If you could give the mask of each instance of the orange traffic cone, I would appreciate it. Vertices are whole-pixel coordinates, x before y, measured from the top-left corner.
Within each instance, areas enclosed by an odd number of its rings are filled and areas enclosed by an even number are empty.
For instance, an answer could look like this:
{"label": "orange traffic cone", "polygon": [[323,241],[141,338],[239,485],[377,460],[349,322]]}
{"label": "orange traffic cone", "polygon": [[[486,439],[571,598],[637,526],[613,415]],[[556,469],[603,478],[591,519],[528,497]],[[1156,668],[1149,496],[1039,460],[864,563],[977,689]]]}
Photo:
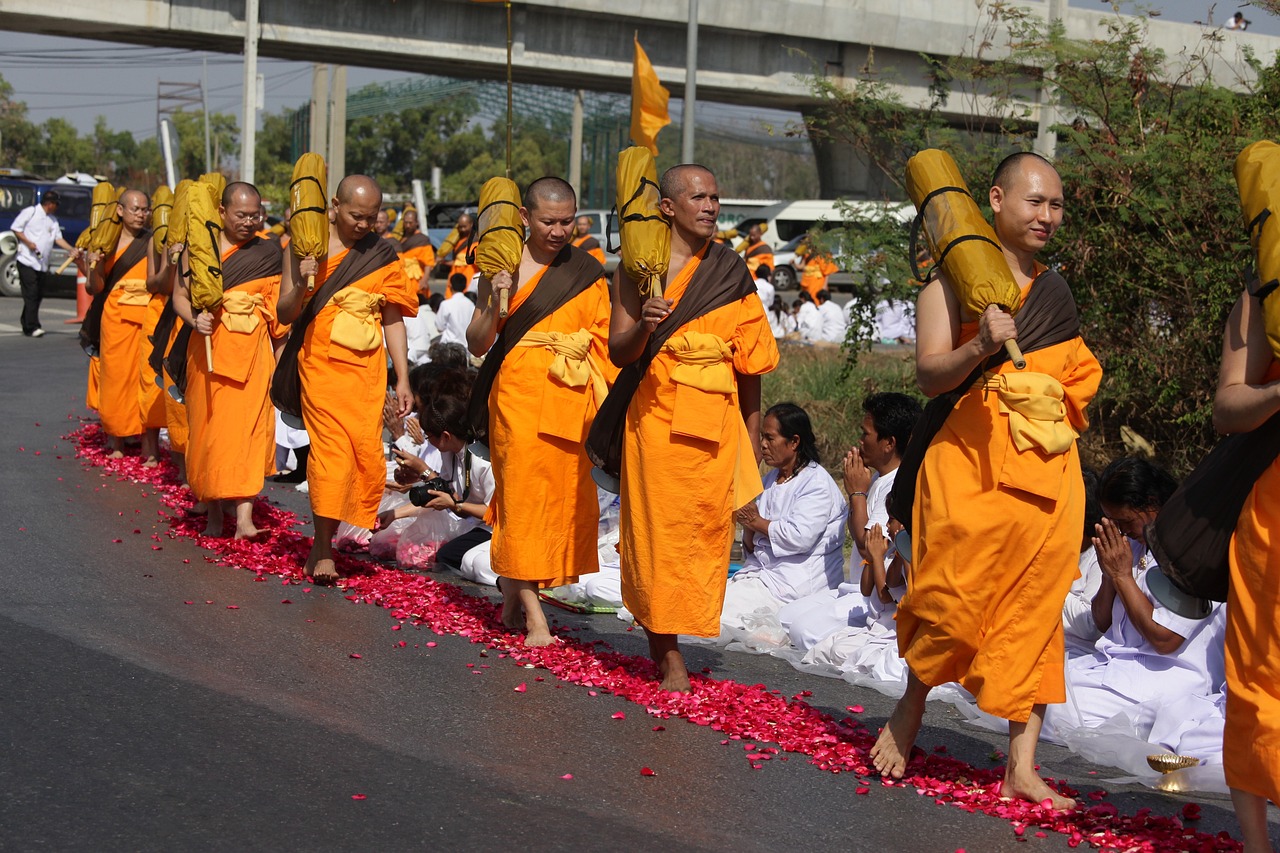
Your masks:
{"label": "orange traffic cone", "polygon": [[91,303],[92,298],[87,292],[87,279],[83,271],[77,268],[76,291],[76,306],[77,316],[72,319],[65,320],[64,324],[79,324],[83,322],[86,313]]}

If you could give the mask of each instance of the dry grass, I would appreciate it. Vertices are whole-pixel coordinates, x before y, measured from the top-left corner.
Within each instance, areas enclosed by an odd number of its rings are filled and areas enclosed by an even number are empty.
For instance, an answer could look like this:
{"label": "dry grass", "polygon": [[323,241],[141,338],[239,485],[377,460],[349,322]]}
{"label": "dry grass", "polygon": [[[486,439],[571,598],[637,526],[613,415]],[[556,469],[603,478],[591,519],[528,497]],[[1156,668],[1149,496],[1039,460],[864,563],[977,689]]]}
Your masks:
{"label": "dry grass", "polygon": [[856,364],[846,370],[846,357],[841,349],[785,345],[779,368],[763,378],[763,401],[765,408],[778,402],[793,402],[806,410],[811,418],[823,464],[835,473],[844,454],[859,438],[862,419],[862,400],[869,394],[882,391],[898,391],[919,396],[915,383],[913,349],[900,347],[880,348],[860,355]]}

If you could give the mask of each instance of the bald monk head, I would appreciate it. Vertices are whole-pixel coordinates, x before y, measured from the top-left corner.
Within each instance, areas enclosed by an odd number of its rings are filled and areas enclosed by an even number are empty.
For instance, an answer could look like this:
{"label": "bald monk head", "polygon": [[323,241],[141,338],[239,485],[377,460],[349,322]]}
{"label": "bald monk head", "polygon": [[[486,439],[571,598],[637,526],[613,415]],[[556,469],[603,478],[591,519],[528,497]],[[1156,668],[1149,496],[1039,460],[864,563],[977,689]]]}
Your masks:
{"label": "bald monk head", "polygon": [[387,234],[390,229],[390,218],[388,213],[384,208],[378,211],[374,228],[375,232],[380,236]]}
{"label": "bald monk head", "polygon": [[402,214],[403,226],[403,233],[406,238],[418,233],[419,231],[419,218],[416,210],[412,209],[408,209]]}
{"label": "bald monk head", "polygon": [[222,195],[219,211],[223,225],[223,236],[229,244],[238,245],[251,238],[256,232],[261,220],[262,204],[260,195],[256,187],[246,182],[237,181],[228,184]]}
{"label": "bald monk head", "polygon": [[575,191],[569,183],[557,177],[543,177],[530,184],[524,195],[520,215],[528,231],[527,245],[532,257],[542,263],[549,263],[572,238],[577,204]]}
{"label": "bald monk head", "polygon": [[762,240],[763,230],[760,224],[755,224],[750,227],[747,235],[749,244],[754,244],[759,242]]}
{"label": "bald monk head", "polygon": [[671,168],[664,172],[660,180],[660,209],[672,224],[673,230],[692,246],[699,246],[716,233],[720,206],[717,182],[712,172],[705,167],[695,164],[683,164]]}
{"label": "bald monk head", "polygon": [[382,193],[376,182],[370,177],[363,175],[349,175],[342,180],[332,201],[331,218],[334,231],[344,245],[349,247],[374,229],[381,209]]}
{"label": "bald monk head", "polygon": [[594,225],[592,217],[583,214],[576,219],[575,237],[582,237],[589,236],[593,233]]}
{"label": "bald monk head", "polygon": [[989,197],[994,216],[994,227],[1002,246],[1024,263],[1028,263],[1050,240],[1063,220],[1064,194],[1061,180],[1056,170],[1045,158],[1030,152],[1018,152],[1004,159],[995,171]]}
{"label": "bald monk head", "polygon": [[456,222],[456,228],[459,238],[464,239],[470,235],[472,231],[474,223],[473,217],[467,213],[463,213],[458,218]]}
{"label": "bald monk head", "polygon": [[147,194],[135,189],[129,189],[124,192],[117,201],[117,216],[121,218],[123,227],[133,236],[137,236],[147,226],[150,216],[150,202]]}

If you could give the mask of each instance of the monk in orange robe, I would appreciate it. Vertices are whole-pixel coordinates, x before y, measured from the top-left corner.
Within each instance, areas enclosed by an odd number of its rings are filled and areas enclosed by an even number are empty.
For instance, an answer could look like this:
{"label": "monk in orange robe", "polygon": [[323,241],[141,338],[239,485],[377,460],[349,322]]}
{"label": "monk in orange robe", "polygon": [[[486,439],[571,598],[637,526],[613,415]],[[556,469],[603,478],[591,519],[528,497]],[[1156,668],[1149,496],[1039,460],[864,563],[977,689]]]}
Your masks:
{"label": "monk in orange robe", "polygon": [[743,256],[749,270],[754,277],[761,263],[772,269],[775,264],[772,248],[762,240],[763,230],[760,225],[756,224],[750,227],[745,247],[743,249]]}
{"label": "monk in orange robe", "polygon": [[[1270,851],[1266,801],[1280,802],[1280,661],[1274,653],[1280,642],[1280,540],[1274,535],[1280,524],[1280,457],[1258,477],[1239,516],[1229,552],[1230,577],[1227,608],[1226,651],[1226,717],[1223,761],[1226,778],[1241,827],[1245,853]],[[1221,433],[1242,433],[1258,429],[1280,410],[1280,365],[1269,346],[1261,301],[1248,293],[1241,296],[1227,321],[1218,388],[1214,403],[1214,426]]]}
{"label": "monk in orange robe", "polygon": [[830,256],[819,251],[811,245],[800,258],[801,276],[801,287],[816,301],[818,292],[827,288],[827,278],[839,269]]}
{"label": "monk in orange robe", "polygon": [[142,456],[151,467],[158,463],[158,435],[163,423],[163,405],[152,375],[149,389],[143,389],[145,356],[151,349],[143,346],[148,324],[153,328],[166,297],[162,292],[170,278],[167,259],[162,259],[150,244],[150,203],[145,193],[128,189],[118,200],[117,211],[123,225],[118,245],[109,259],[92,252],[88,257],[93,270],[85,289],[99,301],[100,330],[96,348],[100,361],[98,408],[104,431],[109,435],[114,457],[123,455],[123,438],[142,435]]}
{"label": "monk in orange robe", "polygon": [[[396,417],[407,416],[413,404],[408,377],[407,344],[403,316],[416,316],[417,294],[392,246],[373,231],[383,196],[375,180],[361,174],[344,177],[331,203],[328,253],[319,260],[291,258],[284,270],[277,313],[280,323],[294,324],[309,299],[327,299],[303,330],[293,325],[290,342],[280,360],[279,370],[296,369],[301,382],[301,410],[311,449],[308,462],[309,497],[316,530],[304,573],[323,584],[337,579],[331,544],[340,520],[370,530],[374,525],[386,478],[382,441],[382,410],[386,398],[388,354],[396,373]],[[315,275],[315,291],[306,293],[306,276]],[[296,361],[285,357],[293,347]]]}
{"label": "monk in orange robe", "polygon": [[945,275],[927,285],[918,298],[917,376],[921,390],[932,398],[957,389],[958,400],[924,452],[914,493],[912,581],[897,613],[899,648],[910,670],[907,689],[872,750],[873,763],[883,775],[902,778],[931,687],[957,680],[974,695],[981,710],[1009,720],[1010,744],[1002,795],[1066,809],[1075,803],[1051,790],[1035,771],[1035,752],[1046,704],[1065,701],[1062,605],[1076,575],[1085,496],[1075,438],[1088,425],[1084,410],[1100,384],[1102,368],[1081,339],[1077,322],[1067,324],[1059,342],[1026,343],[1026,369],[991,361],[1017,333],[1032,301],[1055,289],[1061,296],[1055,315],[1077,317],[1065,280],[1035,261],[1062,221],[1063,187],[1056,170],[1040,156],[1022,152],[1006,159],[996,171],[990,196],[995,228],[1009,267],[1025,296],[1019,321],[993,305],[977,317],[966,313]]}
{"label": "monk in orange robe", "polygon": [[434,248],[428,236],[420,231],[419,216],[415,209],[410,208],[405,210],[402,216],[404,238],[400,242],[400,251],[402,259],[405,263],[406,274],[419,291],[425,291],[428,286],[429,278],[428,274],[435,264],[436,256]]}
{"label": "monk in orange robe", "polygon": [[[188,348],[186,402],[190,432],[186,456],[188,481],[195,497],[209,507],[206,535],[222,536],[224,501],[234,504],[237,540],[258,535],[252,519],[253,500],[262,489],[265,475],[274,472],[275,430],[274,411],[269,399],[269,387],[275,365],[271,340],[282,334],[275,319],[283,259],[277,243],[255,235],[261,199],[255,187],[242,181],[226,185],[219,210],[223,227],[219,245],[223,298],[216,310],[193,313],[187,284],[181,280],[175,292],[175,308],[179,317],[193,329]],[[208,337],[214,364],[211,372],[204,341]]]}
{"label": "monk in orange robe", "polygon": [[604,250],[601,246],[598,239],[593,235],[593,221],[591,217],[583,215],[577,218],[572,245],[588,253],[603,266],[606,260]]}
{"label": "monk in orange robe", "polygon": [[[458,236],[453,248],[452,260],[449,265],[447,278],[452,282],[454,275],[463,275],[466,283],[461,292],[465,292],[470,286],[470,282],[479,270],[470,260],[468,256],[473,252],[475,243],[479,236],[474,233],[474,219],[470,214],[464,213],[459,216],[456,225]],[[446,289],[446,299],[455,292],[451,283]]]}
{"label": "monk in orange robe", "polygon": [[[600,365],[607,361],[609,292],[600,263],[570,243],[577,198],[570,184],[556,177],[544,177],[529,185],[520,214],[529,233],[516,276],[504,271],[479,282],[478,309],[467,330],[468,346],[477,357],[489,353],[471,396],[473,417],[487,431],[495,488],[487,520],[492,526],[491,562],[503,594],[503,622],[510,631],[524,630],[527,646],[544,646],[553,642],[537,590],[576,582],[579,576],[598,571],[598,501],[583,443],[594,414],[607,393],[607,379]],[[511,291],[508,317],[499,318],[498,293]]]}
{"label": "monk in orange robe", "polygon": [[[611,393],[628,400],[620,474],[621,503],[620,540],[623,602],[649,634],[650,654],[661,672],[663,690],[688,691],[691,685],[676,635],[718,636],[734,528],[733,513],[763,491],[759,470],[760,376],[776,368],[780,356],[751,276],[741,258],[728,247],[713,242],[719,210],[716,177],[702,166],[687,164],[671,168],[661,177],[661,209],[672,225],[670,262],[662,296],[642,299],[639,288],[619,266],[614,289],[609,344],[611,360],[622,369]],[[598,416],[590,442],[607,424]]]}

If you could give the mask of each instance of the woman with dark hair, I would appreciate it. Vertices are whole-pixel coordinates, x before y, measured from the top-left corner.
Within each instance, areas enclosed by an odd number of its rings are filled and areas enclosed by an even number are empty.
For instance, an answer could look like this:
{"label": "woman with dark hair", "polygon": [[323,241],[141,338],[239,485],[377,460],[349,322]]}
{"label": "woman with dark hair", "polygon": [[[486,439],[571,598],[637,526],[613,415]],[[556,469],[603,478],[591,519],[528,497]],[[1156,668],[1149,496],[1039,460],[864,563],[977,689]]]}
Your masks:
{"label": "woman with dark hair", "polygon": [[770,305],[766,307],[766,314],[773,334],[776,339],[782,339],[797,330],[794,316],[787,308],[781,296],[775,294]]}
{"label": "woman with dark hair", "polygon": [[760,443],[764,461],[773,468],[764,478],[764,490],[757,502],[738,510],[735,517],[744,530],[744,565],[728,583],[722,610],[720,644],[739,639],[750,642],[749,626],[768,624],[782,605],[817,591],[836,588],[844,578],[843,541],[847,504],[838,485],[822,465],[808,414],[794,403],[780,403],[768,409],[762,421]]}
{"label": "woman with dark hair", "polygon": [[1096,526],[1092,542],[1103,577],[1092,603],[1093,620],[1101,635],[1092,654],[1070,660],[1067,666],[1067,704],[1047,707],[1044,732],[1060,739],[1066,730],[1100,725],[1118,714],[1126,714],[1141,737],[1149,734],[1158,708],[1191,695],[1207,699],[1219,691],[1224,679],[1224,643],[1225,613],[1221,604],[1204,613],[1176,612],[1162,604],[1152,591],[1152,586],[1167,581],[1146,546],[1145,529],[1176,488],[1176,481],[1164,470],[1143,458],[1124,458],[1111,463],[1098,478],[1097,497],[1104,516]]}

